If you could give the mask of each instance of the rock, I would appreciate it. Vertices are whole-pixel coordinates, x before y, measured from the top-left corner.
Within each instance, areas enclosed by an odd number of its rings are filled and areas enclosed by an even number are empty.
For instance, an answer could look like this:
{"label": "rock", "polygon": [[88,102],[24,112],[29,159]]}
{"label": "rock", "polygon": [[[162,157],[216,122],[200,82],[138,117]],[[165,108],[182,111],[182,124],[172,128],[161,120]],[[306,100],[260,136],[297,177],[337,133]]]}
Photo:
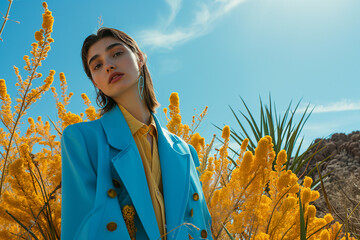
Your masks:
{"label": "rock", "polygon": [[[355,131],[349,134],[339,133],[334,133],[329,139],[316,139],[313,143],[319,143],[318,149],[324,148],[322,150],[315,154],[309,164],[307,171],[308,173],[312,168],[316,167],[316,163],[319,162],[328,157],[330,158],[320,167],[321,175],[324,176],[328,173],[331,173],[324,183],[325,189],[331,204],[339,214],[339,216],[333,214],[335,220],[342,222],[341,218],[345,219],[346,213],[343,209],[351,209],[355,207],[354,203],[360,202],[360,131]],[[318,216],[321,217],[329,212],[322,193],[321,185],[318,185],[316,189],[321,192],[321,196],[319,200],[315,201],[314,204],[318,210]],[[315,182],[319,178],[319,174],[315,170],[311,176]],[[360,208],[353,213],[360,219]],[[316,151],[316,147],[309,151],[308,156],[312,155]],[[352,226],[360,230],[360,224],[357,223],[357,226]],[[306,171],[304,167],[300,172]]]}

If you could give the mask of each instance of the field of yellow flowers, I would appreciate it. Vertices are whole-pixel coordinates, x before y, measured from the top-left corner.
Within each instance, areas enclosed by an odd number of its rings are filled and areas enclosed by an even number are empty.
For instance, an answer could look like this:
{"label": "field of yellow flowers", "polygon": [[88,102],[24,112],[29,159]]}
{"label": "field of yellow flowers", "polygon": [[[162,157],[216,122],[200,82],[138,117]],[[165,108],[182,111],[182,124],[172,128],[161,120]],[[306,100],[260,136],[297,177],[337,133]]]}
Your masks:
{"label": "field of yellow flowers", "polygon": [[[16,84],[18,91],[16,105],[12,104],[11,96],[7,92],[7,85],[4,79],[0,79],[0,119],[3,125],[0,129],[0,144],[1,148],[0,165],[1,170],[0,193],[0,239],[60,239],[61,219],[61,169],[60,140],[62,132],[68,125],[83,121],[90,121],[99,118],[99,114],[92,105],[86,94],[81,94],[87,109],[84,113],[76,114],[65,110],[73,94],[67,92],[67,85],[64,73],[59,73],[61,97],[51,85],[54,80],[55,71],[51,70],[40,85],[36,82],[43,78],[41,73],[37,72],[50,50],[52,28],[54,19],[45,1],[42,28],[35,33],[35,41],[32,45],[31,56],[24,56],[25,65],[24,69],[27,73],[27,79],[23,79],[18,68],[13,67],[17,78]],[[176,92],[170,95],[169,109],[163,109],[168,121],[167,128],[195,147],[200,159],[199,173],[208,207],[212,216],[212,233],[214,239],[256,239],[260,240],[271,239],[277,240],[312,239],[330,240],[337,239],[356,239],[344,233],[343,225],[334,221],[330,213],[321,218],[316,218],[316,209],[311,203],[320,197],[320,193],[311,189],[312,179],[307,176],[302,184],[295,174],[285,168],[286,152],[282,151],[275,157],[271,136],[265,136],[260,140],[254,153],[247,150],[248,139],[241,144],[241,151],[235,164],[228,160],[230,129],[228,125],[223,128],[222,135],[224,143],[215,155],[210,155],[215,137],[207,145],[196,129],[207,114],[207,107],[197,118],[193,117],[191,125],[183,124],[181,119],[179,97]],[[39,100],[43,94],[51,89],[56,101],[59,121],[43,121],[41,115],[36,119],[28,118],[25,132],[19,131],[24,128],[23,119],[33,103]],[[35,152],[34,145],[42,146],[40,150]],[[34,83],[40,86],[33,88]],[[275,160],[275,168],[271,167]]]}

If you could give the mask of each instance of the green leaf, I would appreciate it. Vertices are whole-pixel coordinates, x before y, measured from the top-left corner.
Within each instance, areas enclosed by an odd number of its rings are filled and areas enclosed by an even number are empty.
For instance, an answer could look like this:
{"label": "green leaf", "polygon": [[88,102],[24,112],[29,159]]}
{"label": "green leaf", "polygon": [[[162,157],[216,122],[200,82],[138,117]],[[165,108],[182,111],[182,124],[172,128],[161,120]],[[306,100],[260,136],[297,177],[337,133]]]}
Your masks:
{"label": "green leaf", "polygon": [[[305,109],[301,114],[299,122],[295,120],[295,116],[302,100],[299,100],[292,111],[292,100],[289,104],[283,114],[278,114],[276,106],[269,93],[269,101],[268,105],[264,104],[259,96],[260,108],[260,114],[259,121],[256,121],[251,110],[246,103],[244,99],[240,96],[241,102],[246,111],[239,110],[239,114],[236,113],[231,106],[229,106],[240,128],[240,131],[236,131],[235,129],[231,128],[231,138],[240,146],[245,138],[249,139],[248,149],[254,153],[257,144],[261,138],[267,135],[271,136],[274,146],[275,155],[284,149],[287,153],[286,169],[290,170],[299,176],[299,174],[304,175],[300,173],[302,167],[310,161],[314,155],[321,150],[316,151],[309,157],[308,155],[309,151],[319,144],[317,143],[313,143],[302,153],[301,148],[303,145],[303,136],[298,145],[298,139],[305,124],[309,118],[314,108],[310,110],[310,104],[307,105]],[[217,127],[219,130],[223,130],[221,128]],[[234,153],[236,152],[232,149]]]}
{"label": "green leaf", "polygon": [[226,225],[223,226],[226,232],[231,240],[235,240],[235,239],[227,229],[225,226]]}
{"label": "green leaf", "polygon": [[299,192],[299,199],[300,215],[300,240],[306,240],[306,229],[305,225],[304,214],[303,207],[301,201],[301,189]]}

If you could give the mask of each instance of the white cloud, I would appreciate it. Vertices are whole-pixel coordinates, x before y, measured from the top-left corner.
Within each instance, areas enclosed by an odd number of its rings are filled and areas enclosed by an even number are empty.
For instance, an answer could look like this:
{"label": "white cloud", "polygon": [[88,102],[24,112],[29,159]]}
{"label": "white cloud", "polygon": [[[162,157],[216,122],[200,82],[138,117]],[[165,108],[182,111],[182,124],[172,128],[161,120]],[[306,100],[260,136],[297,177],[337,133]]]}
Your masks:
{"label": "white cloud", "polygon": [[[324,105],[310,105],[310,108],[308,109],[313,109],[311,108],[315,107],[313,113],[325,113],[334,112],[349,111],[360,110],[360,101],[353,101],[346,99],[344,99],[337,102],[331,103]],[[298,112],[301,113],[305,110],[305,107],[299,109]]]}
{"label": "white cloud", "polygon": [[169,18],[168,17],[165,27],[166,25],[166,27],[172,23],[179,11],[181,7],[182,0],[166,0],[170,8],[171,12]]}
{"label": "white cloud", "polygon": [[165,48],[170,49],[175,46],[184,43],[201,36],[209,32],[214,22],[237,6],[246,0],[210,0],[205,4],[199,4],[194,13],[193,18],[189,25],[185,26],[177,25],[173,23],[180,10],[182,4],[181,0],[166,0],[170,8],[170,16],[160,26],[154,29],[141,31],[137,37],[143,46],[149,46],[152,48]]}

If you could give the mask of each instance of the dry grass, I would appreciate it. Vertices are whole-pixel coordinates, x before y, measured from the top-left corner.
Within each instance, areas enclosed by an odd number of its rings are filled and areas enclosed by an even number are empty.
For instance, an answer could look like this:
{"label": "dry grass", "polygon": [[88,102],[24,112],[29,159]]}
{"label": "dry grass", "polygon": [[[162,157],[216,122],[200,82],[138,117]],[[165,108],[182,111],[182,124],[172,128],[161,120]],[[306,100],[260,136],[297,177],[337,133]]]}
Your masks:
{"label": "dry grass", "polygon": [[321,194],[321,196],[314,204],[317,208],[317,212],[319,217],[323,216],[330,211],[333,215],[335,220],[345,224],[345,227],[348,227],[348,231],[352,233],[353,236],[360,238],[360,206],[359,208],[360,200],[360,179],[353,173],[349,173],[349,175],[340,177],[332,177],[331,181],[324,182],[324,186],[330,205],[330,210],[325,201],[324,194]]}

